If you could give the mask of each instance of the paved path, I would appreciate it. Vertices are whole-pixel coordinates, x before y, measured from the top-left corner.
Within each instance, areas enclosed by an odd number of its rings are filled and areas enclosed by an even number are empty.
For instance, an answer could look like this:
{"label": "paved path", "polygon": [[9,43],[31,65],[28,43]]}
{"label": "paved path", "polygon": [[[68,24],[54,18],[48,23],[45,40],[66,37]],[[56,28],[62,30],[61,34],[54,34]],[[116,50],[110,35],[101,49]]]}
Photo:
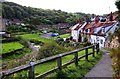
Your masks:
{"label": "paved path", "polygon": [[44,34],[40,37],[45,38],[51,38],[51,34],[53,33],[47,33],[45,34]]}
{"label": "paved path", "polygon": [[108,51],[104,50],[102,50],[103,52],[103,57],[102,58],[95,66],[90,72],[85,75],[85,77],[112,77],[112,72],[111,59],[109,56],[109,55]]}

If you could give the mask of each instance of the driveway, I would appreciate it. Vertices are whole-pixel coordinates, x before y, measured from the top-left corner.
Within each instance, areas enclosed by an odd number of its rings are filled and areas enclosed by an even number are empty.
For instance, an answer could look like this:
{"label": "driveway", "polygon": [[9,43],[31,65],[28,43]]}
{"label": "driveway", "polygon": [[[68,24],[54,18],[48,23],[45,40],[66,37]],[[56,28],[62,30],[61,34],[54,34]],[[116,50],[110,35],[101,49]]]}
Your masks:
{"label": "driveway", "polygon": [[47,33],[40,36],[43,38],[51,38],[52,37],[51,34],[53,33]]}

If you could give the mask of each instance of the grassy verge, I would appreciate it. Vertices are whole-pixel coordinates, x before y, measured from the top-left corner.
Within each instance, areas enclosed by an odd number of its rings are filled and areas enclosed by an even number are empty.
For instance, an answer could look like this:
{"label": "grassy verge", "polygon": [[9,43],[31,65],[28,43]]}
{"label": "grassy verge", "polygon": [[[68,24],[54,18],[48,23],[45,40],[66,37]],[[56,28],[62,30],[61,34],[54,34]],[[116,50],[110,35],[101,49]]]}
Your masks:
{"label": "grassy verge", "polygon": [[[56,67],[57,67],[57,61],[55,60],[53,61],[52,61],[38,65],[39,66],[35,66],[35,73],[36,75],[41,74],[47,71]],[[62,57],[62,64],[66,63],[67,62],[73,58],[74,58],[74,55],[72,54],[64,57]],[[85,55],[85,51],[84,50],[78,53],[79,58],[80,57],[84,55]],[[95,62],[99,61],[97,60],[90,55],[89,57],[90,61],[91,59],[95,61]],[[83,59],[80,59],[82,60],[78,62],[81,64],[84,62],[87,62],[84,57]],[[97,55],[97,53],[96,56],[98,56],[100,59],[101,54]],[[89,52],[93,51],[91,50],[90,48]],[[82,62],[81,63],[81,61],[82,61]]]}
{"label": "grassy verge", "polygon": [[[102,56],[101,52],[98,53],[100,54],[95,54],[95,57],[92,57],[92,55],[89,55],[89,61],[86,61],[85,58],[80,59],[78,63],[80,64],[77,66],[76,67],[74,63],[68,66],[66,67],[68,68],[63,68],[62,71],[57,71],[47,76],[48,77],[54,78],[57,79],[61,79],[61,77],[71,77],[73,79],[77,77],[82,77],[87,74],[87,71],[88,73],[101,58]],[[36,76],[43,73],[56,67],[57,66],[56,62],[58,61],[54,60],[52,61],[41,64],[37,66],[35,66],[35,76]],[[28,73],[27,73],[28,71],[28,70],[26,71],[21,71],[23,72],[18,73],[15,75],[13,76],[16,77],[18,78],[19,77],[26,79],[28,78]],[[62,58],[62,62],[65,63],[75,57],[74,56],[73,54],[70,55],[66,56]],[[79,57],[86,52],[82,51],[81,51],[79,55]],[[11,77],[13,77],[12,74]],[[8,78],[7,76],[6,79]],[[90,49],[89,51],[91,51]]]}
{"label": "grassy verge", "polygon": [[62,71],[58,71],[50,75],[47,76],[50,77],[54,77],[55,79],[68,78],[68,77],[72,79],[76,79],[77,77],[80,78],[84,77],[95,65],[101,58],[101,54],[100,52],[97,56],[96,54],[96,57],[92,57],[92,55],[89,56],[89,61],[86,61],[84,58],[82,59],[78,62],[80,64],[77,66],[76,67],[74,63],[70,65],[66,68],[63,68]]}
{"label": "grassy verge", "polygon": [[34,39],[45,43],[48,42],[46,43],[52,42],[56,42],[54,40],[43,38],[41,38],[39,34],[25,34],[20,36],[23,36],[21,37],[31,40],[29,39]]}
{"label": "grassy verge", "polygon": [[8,53],[13,51],[24,47],[23,45],[22,45],[18,42],[13,42],[9,43],[3,43],[2,46],[2,54]]}

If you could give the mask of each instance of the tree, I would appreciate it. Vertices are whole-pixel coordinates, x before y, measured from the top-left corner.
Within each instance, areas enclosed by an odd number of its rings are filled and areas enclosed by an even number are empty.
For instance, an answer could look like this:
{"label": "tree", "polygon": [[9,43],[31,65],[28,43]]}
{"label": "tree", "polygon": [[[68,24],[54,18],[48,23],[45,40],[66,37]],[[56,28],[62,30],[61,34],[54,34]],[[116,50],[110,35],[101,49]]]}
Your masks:
{"label": "tree", "polygon": [[120,0],[117,0],[115,3],[115,4],[120,12]]}

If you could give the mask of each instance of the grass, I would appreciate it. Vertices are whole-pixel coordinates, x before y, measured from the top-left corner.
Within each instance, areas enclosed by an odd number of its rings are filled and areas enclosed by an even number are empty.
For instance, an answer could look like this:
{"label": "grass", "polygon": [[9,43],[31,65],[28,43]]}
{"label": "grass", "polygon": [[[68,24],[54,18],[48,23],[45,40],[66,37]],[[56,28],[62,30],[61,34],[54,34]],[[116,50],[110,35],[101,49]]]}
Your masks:
{"label": "grass", "polygon": [[3,43],[2,46],[2,54],[8,53],[13,51],[24,47],[23,45],[22,45],[18,42],[12,42],[8,43]]}
{"label": "grass", "polygon": [[[46,63],[41,64],[37,66],[35,66],[35,75],[41,74],[56,67],[57,67],[56,61],[57,62],[55,59],[54,61],[50,61]],[[62,64],[63,64],[74,58],[74,55],[72,54],[64,57],[62,57]],[[85,51],[84,50],[78,53],[79,58],[80,57],[84,55],[85,55]],[[94,58],[91,56],[89,56],[89,59]],[[85,58],[83,58],[82,61],[85,61]],[[91,49],[88,51],[91,52]]]}
{"label": "grass", "polygon": [[56,41],[49,39],[45,38],[41,38],[39,34],[25,34],[20,36],[23,36],[21,37],[31,40],[29,39],[34,39],[45,43],[54,42]]}
{"label": "grass", "polygon": [[77,77],[81,77],[80,78],[85,76],[94,66],[101,58],[101,53],[97,55],[95,56],[97,57],[92,57],[92,55],[89,56],[89,61],[86,61],[84,58],[82,59],[78,62],[80,64],[77,66],[76,67],[74,63],[70,65],[66,68],[63,68],[62,71],[57,71],[57,73],[54,73],[50,75],[47,76],[51,77],[55,77],[56,79],[60,79],[60,77],[65,77],[63,78],[67,77],[68,78],[69,77],[73,79],[75,78],[76,79]]}
{"label": "grass", "polygon": [[70,33],[66,33],[68,34],[63,34],[58,36],[52,37],[51,38],[51,39],[55,39],[59,37],[62,38],[66,38],[70,36]]}
{"label": "grass", "polygon": [[[69,65],[69,66],[66,67],[68,68],[63,68],[62,71],[57,71],[47,76],[48,77],[52,77],[56,79],[60,79],[60,77],[72,77],[70,78],[82,77],[90,71],[90,69],[92,69],[97,62],[101,59],[102,55],[99,51],[99,54],[95,54],[95,57],[92,57],[92,55],[89,55],[89,61],[86,61],[85,58],[80,59],[78,63],[80,64],[77,66],[76,67],[74,63]],[[45,63],[43,63],[39,65],[35,66],[35,76],[37,76],[43,73],[56,67],[57,67],[57,61],[55,60],[53,60]],[[65,63],[75,57],[74,56],[72,53],[71,55],[70,55],[63,57],[62,58],[62,62]],[[27,75],[28,70],[27,72],[25,71],[26,72],[21,72],[16,74],[16,77],[22,77],[20,76],[28,77],[28,73]],[[84,49],[83,51],[79,52],[79,57],[85,53]],[[89,53],[91,50],[90,48]]]}
{"label": "grass", "polygon": [[70,36],[70,33],[66,34],[63,34],[56,37],[65,38],[66,38]]}

